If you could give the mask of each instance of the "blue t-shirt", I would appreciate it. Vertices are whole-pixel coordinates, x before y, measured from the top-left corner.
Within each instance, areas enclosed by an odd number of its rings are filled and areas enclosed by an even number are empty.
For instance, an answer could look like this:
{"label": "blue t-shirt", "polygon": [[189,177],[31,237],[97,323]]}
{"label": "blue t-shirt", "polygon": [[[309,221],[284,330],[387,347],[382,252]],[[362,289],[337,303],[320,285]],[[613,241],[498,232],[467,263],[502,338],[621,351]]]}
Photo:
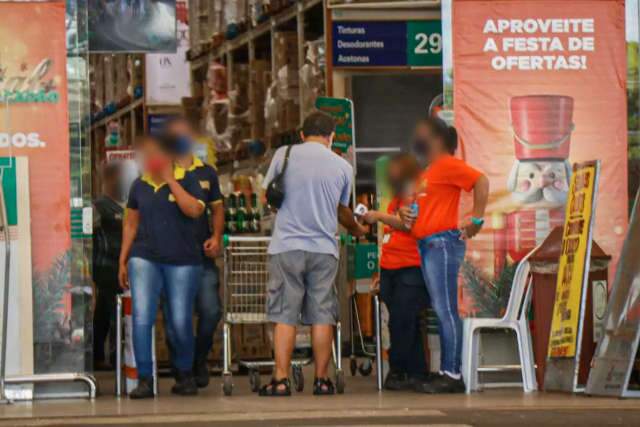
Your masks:
{"label": "blue t-shirt", "polygon": [[202,192],[203,200],[207,206],[205,214],[198,218],[198,235],[202,245],[212,234],[210,205],[216,203],[222,203],[222,195],[220,190],[219,179],[216,170],[211,166],[204,163],[196,157],[194,157],[193,165],[188,170],[188,174],[193,175],[197,181]]}
{"label": "blue t-shirt", "polygon": [[[292,147],[284,180],[285,199],[283,205],[277,212],[274,229],[268,253],[275,254],[296,250],[333,255],[338,258],[338,246],[336,236],[338,224],[337,211],[339,205],[349,206],[353,177],[353,169],[348,162],[321,144],[313,142],[306,142]],[[282,147],[275,153],[264,181],[265,189],[275,176],[281,172],[284,161],[286,147]]]}
{"label": "blue t-shirt", "polygon": [[[130,257],[139,257],[155,262],[174,265],[197,265],[202,263],[202,256],[201,243],[198,237],[198,220],[184,215],[178,206],[168,185],[164,184],[157,186],[146,176],[142,176],[133,182],[130,192],[127,208],[139,211],[140,221],[136,237],[130,252]],[[180,168],[176,168],[176,178],[178,182],[185,190],[203,203],[204,197],[198,182],[193,175]]]}

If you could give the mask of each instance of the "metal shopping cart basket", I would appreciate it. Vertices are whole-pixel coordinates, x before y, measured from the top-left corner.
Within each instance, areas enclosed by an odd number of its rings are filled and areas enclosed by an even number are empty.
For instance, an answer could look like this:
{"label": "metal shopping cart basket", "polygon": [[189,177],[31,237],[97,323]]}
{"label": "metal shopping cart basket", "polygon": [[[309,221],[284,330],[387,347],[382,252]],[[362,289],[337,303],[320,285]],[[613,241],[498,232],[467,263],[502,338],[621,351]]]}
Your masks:
{"label": "metal shopping cart basket", "polygon": [[[232,325],[248,324],[262,324],[267,323],[266,311],[267,289],[267,283],[269,279],[267,250],[271,237],[243,237],[225,236],[224,263],[224,302],[223,325],[223,391],[226,396],[230,396],[233,391],[233,382],[231,368],[232,359],[231,344],[231,331]],[[333,355],[336,377],[336,388],[339,393],[343,393],[345,384],[341,358],[341,325],[339,320],[336,326],[336,342],[333,347]],[[245,367],[249,370],[249,379],[252,391],[257,391],[260,387],[260,368],[274,365],[274,360],[260,361],[251,361],[239,360],[238,364]],[[311,361],[307,359],[292,360],[293,381],[296,391],[302,391],[304,386],[304,378],[302,372],[302,367]],[[341,286],[337,286],[339,296]],[[342,276],[339,270],[338,279]],[[342,268],[342,260],[339,267]]]}

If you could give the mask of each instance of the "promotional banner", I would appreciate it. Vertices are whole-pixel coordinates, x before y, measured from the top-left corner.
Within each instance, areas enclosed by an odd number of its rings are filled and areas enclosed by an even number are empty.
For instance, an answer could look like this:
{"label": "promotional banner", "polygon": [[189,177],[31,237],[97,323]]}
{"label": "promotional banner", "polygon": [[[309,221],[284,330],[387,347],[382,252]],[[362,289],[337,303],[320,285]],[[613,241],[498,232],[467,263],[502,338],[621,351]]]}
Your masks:
{"label": "promotional banner", "polygon": [[148,105],[181,105],[182,98],[191,96],[191,76],[189,63],[185,57],[189,47],[188,5],[186,0],[177,0],[176,4],[177,18],[177,49],[175,53],[147,54],[145,64],[146,85],[145,90],[146,101]]}
{"label": "promotional banner", "polygon": [[[627,223],[627,143],[625,13],[623,0],[453,0],[452,9],[453,37],[453,86],[455,122],[461,141],[460,155],[472,165],[488,175],[491,187],[486,226],[481,234],[469,243],[467,254],[476,271],[496,278],[542,242],[553,228],[563,225],[572,163],[601,159],[601,176],[594,239],[615,261],[619,255]],[[469,311],[473,314],[473,302],[468,300]]]}
{"label": "promotional banner", "polygon": [[[30,371],[34,366],[40,371],[58,368],[42,364],[37,360],[38,354],[50,354],[53,342],[71,342],[73,326],[64,312],[65,297],[71,284],[70,261],[71,238],[70,221],[70,163],[68,103],[67,94],[67,59],[65,17],[65,1],[50,2],[0,2],[0,158],[15,159],[18,194],[17,228],[19,245],[15,250],[12,244],[12,266],[19,261],[10,271],[10,293],[20,290],[32,303],[21,307],[20,321],[16,323],[9,310],[11,324],[23,327],[20,337],[35,354],[27,359]],[[29,309],[29,320],[24,320],[25,306]],[[9,351],[16,347],[9,343]],[[47,352],[37,350],[47,348]]]}
{"label": "promotional banner", "polygon": [[578,352],[577,345],[581,337],[582,321],[584,317],[584,305],[590,260],[592,229],[598,179],[598,162],[593,162],[574,166],[566,209],[557,279],[555,301],[553,310],[548,353],[548,358],[571,358],[576,356]]}
{"label": "promotional banner", "polygon": [[100,0],[92,1],[88,9],[89,19],[89,47],[92,52],[176,52],[176,0]]}
{"label": "promotional banner", "polygon": [[31,198],[31,231],[33,246],[33,269],[36,274],[46,272],[58,258],[64,255],[70,248],[70,211],[69,146],[65,25],[65,2],[13,3],[2,2],[0,6],[0,124],[0,156],[7,157],[27,156],[29,163],[29,183]]}

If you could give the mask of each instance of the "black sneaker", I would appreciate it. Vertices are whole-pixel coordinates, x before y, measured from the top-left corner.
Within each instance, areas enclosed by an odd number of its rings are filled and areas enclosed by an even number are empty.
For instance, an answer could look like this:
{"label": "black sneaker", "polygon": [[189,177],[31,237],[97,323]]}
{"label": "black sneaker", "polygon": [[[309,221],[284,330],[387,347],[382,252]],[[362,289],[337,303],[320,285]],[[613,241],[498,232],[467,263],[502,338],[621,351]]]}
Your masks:
{"label": "black sneaker", "polygon": [[463,379],[455,379],[445,374],[441,374],[425,381],[414,384],[414,391],[422,393],[438,394],[445,393],[465,393],[465,385]]}
{"label": "black sneaker", "polygon": [[397,391],[406,390],[410,388],[409,376],[405,373],[395,371],[391,371],[387,376],[385,380],[384,389],[392,391]]}
{"label": "black sneaker", "polygon": [[198,388],[204,388],[208,386],[210,382],[210,373],[208,364],[206,359],[200,362],[196,361],[194,368],[195,381]]}
{"label": "black sneaker", "polygon": [[185,396],[192,396],[198,394],[198,389],[194,378],[192,372],[178,372],[176,376],[176,384],[172,387],[171,392],[178,395]]}
{"label": "black sneaker", "polygon": [[417,385],[422,383],[429,382],[437,378],[440,375],[437,373],[428,372],[423,374],[413,375],[409,375],[408,381],[409,383],[409,389],[414,390]]}
{"label": "black sneaker", "polygon": [[134,399],[145,399],[154,397],[153,384],[153,378],[139,378],[137,387],[129,394],[129,398]]}

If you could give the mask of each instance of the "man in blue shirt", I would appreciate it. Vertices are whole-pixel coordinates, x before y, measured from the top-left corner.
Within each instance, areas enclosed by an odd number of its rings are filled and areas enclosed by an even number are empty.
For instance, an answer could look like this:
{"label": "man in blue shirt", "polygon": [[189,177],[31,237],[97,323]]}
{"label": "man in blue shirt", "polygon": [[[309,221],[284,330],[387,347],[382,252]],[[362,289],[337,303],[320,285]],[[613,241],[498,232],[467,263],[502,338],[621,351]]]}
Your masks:
{"label": "man in blue shirt", "polygon": [[261,389],[260,396],[290,396],[290,384],[288,378],[292,352],[295,345],[296,326],[300,323],[312,326],[312,340],[315,363],[314,395],[334,394],[335,389],[328,377],[328,366],[330,361],[333,338],[333,329],[338,317],[338,303],[334,283],[338,268],[339,249],[336,237],[339,221],[352,235],[359,236],[365,233],[364,227],[356,222],[349,206],[353,182],[353,171],[350,163],[331,151],[335,128],[334,118],[324,113],[316,112],[308,116],[304,122],[301,136],[304,143],[291,147],[282,147],[275,153],[264,181],[265,189],[271,181],[282,172],[288,148],[289,156],[284,177],[284,201],[277,213],[271,242],[268,251],[270,255],[267,306],[267,318],[274,323],[274,349],[276,366],[272,381]]}
{"label": "man in blue shirt", "polygon": [[[195,307],[198,318],[194,366],[194,372],[197,385],[202,388],[209,384],[209,368],[207,362],[213,343],[213,335],[221,317],[221,304],[219,296],[219,274],[215,259],[221,252],[224,223],[224,209],[217,172],[214,168],[193,155],[193,147],[196,135],[187,120],[181,117],[177,117],[168,121],[165,130],[165,142],[176,153],[178,164],[194,177],[201,189],[207,208],[204,215],[198,219],[197,232],[203,254],[203,282],[197,297]],[[167,338],[171,342],[171,331],[167,331]]]}

